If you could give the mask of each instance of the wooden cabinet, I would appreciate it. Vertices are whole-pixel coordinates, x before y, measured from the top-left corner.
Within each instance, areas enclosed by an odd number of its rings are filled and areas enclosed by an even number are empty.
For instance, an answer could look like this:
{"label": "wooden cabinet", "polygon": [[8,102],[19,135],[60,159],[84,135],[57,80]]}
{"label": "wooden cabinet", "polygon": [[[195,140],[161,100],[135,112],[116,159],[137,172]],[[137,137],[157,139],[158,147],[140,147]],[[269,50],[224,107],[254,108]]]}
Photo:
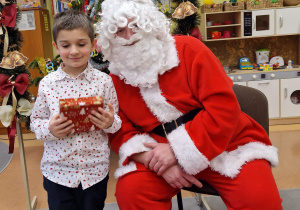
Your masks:
{"label": "wooden cabinet", "polygon": [[269,118],[279,118],[280,114],[279,105],[280,100],[279,97],[279,80],[263,80],[261,81],[250,81],[248,82],[248,86],[259,90],[264,93],[268,100],[269,110]]}
{"label": "wooden cabinet", "polygon": [[276,34],[280,35],[291,34],[299,34],[300,32],[300,7],[293,7],[291,8],[282,8],[276,9]]}
{"label": "wooden cabinet", "polygon": [[[211,39],[211,32],[215,31],[219,31],[221,32],[226,31],[230,31],[230,38],[222,38],[225,39],[231,39],[238,38],[242,37],[242,20],[241,11],[232,11],[228,12],[224,11],[225,12],[207,13],[203,13],[201,17],[201,21],[200,28],[203,40],[204,41],[210,41],[221,40],[219,39]],[[208,26],[206,22],[211,21],[214,23],[220,23],[221,25],[212,26]],[[224,21],[229,21],[230,24],[224,24],[223,25]]]}
{"label": "wooden cabinet", "polygon": [[[35,26],[35,30],[25,30],[21,32],[23,36],[23,45],[20,51],[22,53],[29,59],[28,64],[33,61],[35,57],[40,57],[53,59],[52,37],[52,33],[50,25],[49,15],[49,11],[47,9],[39,8],[32,8],[30,9],[25,9],[20,12],[32,11],[34,15]],[[38,69],[30,70],[30,71],[32,79],[40,75]],[[38,88],[36,87],[30,87],[29,90],[32,94],[36,96]]]}

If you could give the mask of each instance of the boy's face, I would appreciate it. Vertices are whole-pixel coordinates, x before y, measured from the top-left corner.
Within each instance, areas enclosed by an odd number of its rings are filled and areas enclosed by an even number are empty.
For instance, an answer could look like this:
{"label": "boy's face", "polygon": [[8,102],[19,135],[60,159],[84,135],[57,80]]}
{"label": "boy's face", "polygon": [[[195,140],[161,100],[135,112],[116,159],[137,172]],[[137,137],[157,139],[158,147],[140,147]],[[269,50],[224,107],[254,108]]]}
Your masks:
{"label": "boy's face", "polygon": [[87,33],[80,29],[76,29],[72,30],[61,30],[58,34],[57,38],[56,43],[52,42],[55,48],[58,55],[59,54],[64,63],[67,70],[73,70],[77,72],[82,71],[86,68],[87,64],[88,61],[90,57],[90,53],[94,50],[95,45],[97,41],[95,38],[93,42],[92,43],[90,38]]}

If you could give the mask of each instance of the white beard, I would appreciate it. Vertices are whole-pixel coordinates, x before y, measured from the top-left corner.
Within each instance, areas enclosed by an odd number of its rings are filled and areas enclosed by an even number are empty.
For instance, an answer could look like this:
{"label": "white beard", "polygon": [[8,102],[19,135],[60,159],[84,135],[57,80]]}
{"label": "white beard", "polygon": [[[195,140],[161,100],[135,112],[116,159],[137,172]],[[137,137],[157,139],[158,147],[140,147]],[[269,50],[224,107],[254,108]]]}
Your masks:
{"label": "white beard", "polygon": [[[133,86],[146,87],[150,87],[154,84],[158,82],[158,75],[160,75],[176,66],[178,66],[179,62],[174,38],[170,35],[167,39],[162,41],[152,36],[145,35],[141,38],[141,34],[135,34],[136,36],[132,35],[132,39],[125,41],[118,38],[113,41],[111,54],[108,59],[110,61],[109,70],[112,74],[119,76],[124,82]],[[140,40],[134,44],[130,46],[124,46],[124,44],[129,44],[136,40]]]}

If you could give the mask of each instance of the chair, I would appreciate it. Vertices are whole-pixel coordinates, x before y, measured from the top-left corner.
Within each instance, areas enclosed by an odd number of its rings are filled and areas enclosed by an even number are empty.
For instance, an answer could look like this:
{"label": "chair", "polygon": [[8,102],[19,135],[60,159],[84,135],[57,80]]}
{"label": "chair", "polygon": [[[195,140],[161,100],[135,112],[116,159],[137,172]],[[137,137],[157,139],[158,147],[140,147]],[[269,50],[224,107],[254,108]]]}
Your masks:
{"label": "chair", "polygon": [[[250,87],[239,85],[234,85],[233,90],[236,96],[242,111],[251,117],[261,125],[266,131],[269,136],[269,121],[268,106],[268,102],[266,96],[259,90]],[[185,190],[201,194],[212,195],[219,195],[217,191],[210,185],[206,181],[200,180],[204,187],[199,188],[194,185],[188,188],[182,188]],[[182,200],[181,191],[177,194],[178,210],[183,210],[183,205]],[[200,195],[200,209],[207,209]]]}

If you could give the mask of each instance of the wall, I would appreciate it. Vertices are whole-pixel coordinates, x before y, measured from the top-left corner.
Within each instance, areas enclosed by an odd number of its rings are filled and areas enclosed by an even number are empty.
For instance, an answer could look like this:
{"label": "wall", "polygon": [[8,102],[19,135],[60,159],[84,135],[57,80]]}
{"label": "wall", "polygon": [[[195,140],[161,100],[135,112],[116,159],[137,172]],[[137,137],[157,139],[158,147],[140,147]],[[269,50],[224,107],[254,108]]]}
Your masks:
{"label": "wall", "polygon": [[223,41],[205,42],[205,43],[219,59],[223,66],[237,66],[239,58],[244,57],[248,57],[251,63],[256,63],[256,58],[255,51],[259,49],[265,49],[265,48],[270,50],[270,56],[279,56],[283,57],[284,61],[292,60],[295,64],[299,64],[299,36],[295,35],[291,35],[289,36],[282,36],[259,38],[252,38],[233,40]]}

